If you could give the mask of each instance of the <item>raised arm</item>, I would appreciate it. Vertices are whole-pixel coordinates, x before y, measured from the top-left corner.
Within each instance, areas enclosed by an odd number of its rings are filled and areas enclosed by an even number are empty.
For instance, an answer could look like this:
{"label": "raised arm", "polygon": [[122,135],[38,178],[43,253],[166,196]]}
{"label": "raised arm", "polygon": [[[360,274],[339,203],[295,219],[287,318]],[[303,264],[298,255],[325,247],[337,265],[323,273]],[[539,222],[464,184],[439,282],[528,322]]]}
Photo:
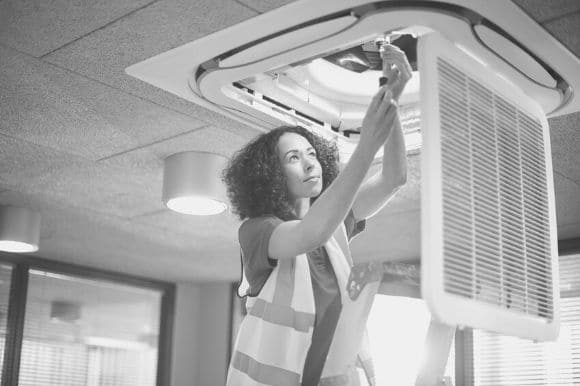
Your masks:
{"label": "raised arm", "polygon": [[352,206],[355,197],[375,155],[378,150],[386,140],[391,132],[394,120],[397,114],[397,105],[393,103],[391,91],[385,86],[380,89],[371,102],[364,119],[359,143],[346,166],[332,183],[315,202],[303,219],[284,222],[275,228],[270,238],[268,250],[270,257],[276,259],[290,258],[315,249],[325,243],[344,219]]}
{"label": "raised arm", "polygon": [[[358,219],[364,219],[372,216],[378,212],[396,193],[406,182],[407,176],[407,167],[405,141],[398,115],[395,120],[395,126],[389,138],[384,146],[382,170],[371,177],[363,183],[353,205],[353,214]],[[412,69],[403,51],[394,46],[387,45],[382,53],[384,69],[384,74],[388,79],[387,87],[393,91],[393,99],[398,100],[405,86],[412,76]]]}
{"label": "raised arm", "polygon": [[383,208],[386,204],[399,190],[407,182],[407,165],[405,144],[404,137],[398,117],[395,120],[393,131],[384,146],[382,165],[382,169],[365,181],[355,199],[352,209],[355,218],[360,219],[365,219],[371,217]]}

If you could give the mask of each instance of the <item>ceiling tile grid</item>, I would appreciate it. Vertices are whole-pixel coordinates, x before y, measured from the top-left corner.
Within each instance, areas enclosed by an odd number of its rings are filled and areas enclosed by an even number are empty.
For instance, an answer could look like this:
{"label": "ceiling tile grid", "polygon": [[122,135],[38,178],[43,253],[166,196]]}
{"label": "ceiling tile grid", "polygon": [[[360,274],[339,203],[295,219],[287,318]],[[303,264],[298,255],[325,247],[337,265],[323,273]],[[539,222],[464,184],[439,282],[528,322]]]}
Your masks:
{"label": "ceiling tile grid", "polygon": [[129,0],[117,1],[105,0],[83,1],[55,0],[2,0],[0,4],[0,42],[34,56],[40,56],[91,32],[135,10],[147,5],[152,0]]}
{"label": "ceiling tile grid", "polygon": [[227,0],[202,0],[193,2],[188,0],[162,0],[115,23],[46,56],[44,60],[123,90],[133,95],[137,95],[173,109],[226,129],[231,127],[232,132],[242,131],[249,132],[243,125],[144,83],[125,74],[125,68],[150,57],[161,53],[257,15],[254,11],[239,3]]}
{"label": "ceiling tile grid", "polygon": [[235,152],[247,143],[248,139],[228,132],[219,128],[211,126],[207,126],[174,136],[155,143],[103,159],[98,163],[104,165],[113,165],[136,172],[140,170],[155,170],[163,167],[163,160],[170,155],[185,151],[203,151],[221,155],[228,158]]}
{"label": "ceiling tile grid", "polygon": [[199,127],[206,124],[187,115],[178,113],[148,101],[128,95],[116,89],[74,74],[0,46],[0,86],[4,90],[0,96],[0,116],[2,116],[2,130],[6,134],[72,154],[95,160]]}

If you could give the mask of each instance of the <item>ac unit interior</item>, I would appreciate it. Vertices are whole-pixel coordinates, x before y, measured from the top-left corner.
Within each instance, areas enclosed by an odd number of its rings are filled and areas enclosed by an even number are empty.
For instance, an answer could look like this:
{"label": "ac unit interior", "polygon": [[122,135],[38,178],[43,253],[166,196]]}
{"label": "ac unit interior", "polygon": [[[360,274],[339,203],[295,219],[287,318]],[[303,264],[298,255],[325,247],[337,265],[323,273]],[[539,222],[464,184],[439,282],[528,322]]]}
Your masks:
{"label": "ac unit interior", "polygon": [[[126,68],[126,73],[197,104],[264,131],[286,124],[299,124],[337,142],[344,161],[353,150],[366,107],[378,88],[377,39],[388,39],[405,50],[414,68],[413,77],[400,100],[402,122],[409,152],[422,152],[422,292],[434,316],[446,324],[471,326],[541,340],[555,337],[559,321],[557,293],[557,256],[549,136],[546,118],[580,111],[580,98],[574,91],[580,89],[580,61],[512,2],[465,0],[387,1],[371,2],[360,0],[328,1],[301,0],[171,50]],[[459,162],[470,169],[462,181],[451,173]],[[453,234],[458,223],[470,229],[472,233]],[[443,139],[460,134],[468,142],[447,142]],[[469,99],[460,109],[452,101],[460,96]],[[472,114],[462,127],[453,126],[466,113]],[[469,205],[459,208],[448,203],[463,198]],[[482,120],[477,114],[492,118],[490,125],[481,128]],[[466,194],[460,197],[448,196],[455,189]],[[465,84],[450,89],[460,77]],[[517,184],[503,182],[519,175]],[[465,249],[451,251],[459,241]],[[495,268],[501,275],[488,276]]]}

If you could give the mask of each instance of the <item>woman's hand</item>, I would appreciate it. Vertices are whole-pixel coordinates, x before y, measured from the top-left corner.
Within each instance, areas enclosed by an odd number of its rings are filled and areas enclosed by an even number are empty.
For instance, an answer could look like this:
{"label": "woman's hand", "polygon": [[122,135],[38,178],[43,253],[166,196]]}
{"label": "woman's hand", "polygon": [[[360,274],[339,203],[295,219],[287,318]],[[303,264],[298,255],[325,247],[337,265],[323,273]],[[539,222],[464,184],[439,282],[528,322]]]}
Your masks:
{"label": "woman's hand", "polygon": [[361,137],[358,145],[369,146],[375,153],[385,142],[389,136],[394,126],[394,122],[398,113],[398,106],[393,97],[393,93],[387,84],[379,89],[378,93],[373,98],[368,108],[362,123]]}
{"label": "woman's hand", "polygon": [[392,98],[397,102],[407,83],[412,78],[412,68],[408,61],[404,52],[399,48],[391,44],[387,44],[382,47],[381,55],[383,60],[383,74],[388,80],[386,86],[392,90]]}

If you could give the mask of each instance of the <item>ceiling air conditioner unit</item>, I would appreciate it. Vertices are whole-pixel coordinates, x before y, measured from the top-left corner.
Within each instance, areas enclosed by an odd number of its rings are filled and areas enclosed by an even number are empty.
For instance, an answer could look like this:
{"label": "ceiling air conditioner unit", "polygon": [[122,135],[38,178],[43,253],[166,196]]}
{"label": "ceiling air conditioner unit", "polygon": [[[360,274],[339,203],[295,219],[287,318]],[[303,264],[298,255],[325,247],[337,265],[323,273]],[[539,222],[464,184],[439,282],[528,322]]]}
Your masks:
{"label": "ceiling air conditioner unit", "polygon": [[131,75],[195,103],[264,131],[282,125],[299,124],[337,142],[342,157],[347,159],[356,144],[358,130],[370,99],[377,90],[381,67],[376,40],[386,39],[405,50],[415,72],[400,101],[403,128],[409,152],[422,151],[421,211],[422,215],[422,294],[434,316],[443,323],[481,328],[506,334],[542,340],[556,337],[559,325],[556,230],[550,144],[546,117],[580,111],[580,98],[572,91],[580,88],[580,61],[510,1],[386,1],[370,2],[361,0],[319,1],[304,0],[295,2],[133,65],[125,70]]}

